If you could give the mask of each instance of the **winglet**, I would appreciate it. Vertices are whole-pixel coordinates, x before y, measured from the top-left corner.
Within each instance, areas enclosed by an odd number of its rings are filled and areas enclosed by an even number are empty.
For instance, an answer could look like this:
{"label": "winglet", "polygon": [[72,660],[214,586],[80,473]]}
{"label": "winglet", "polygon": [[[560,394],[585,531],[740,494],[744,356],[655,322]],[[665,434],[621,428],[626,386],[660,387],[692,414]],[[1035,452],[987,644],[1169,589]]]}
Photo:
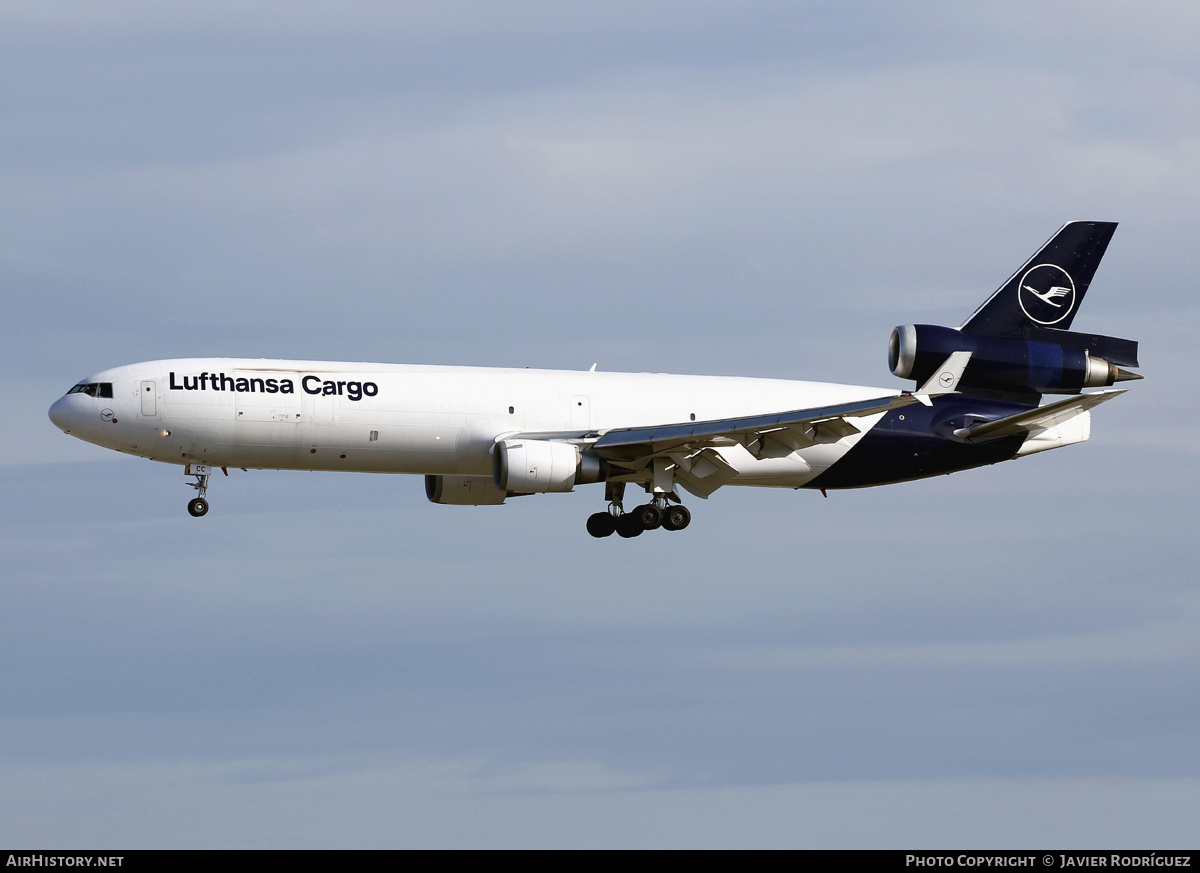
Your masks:
{"label": "winglet", "polygon": [[928,406],[932,404],[930,398],[939,395],[954,393],[972,354],[970,351],[955,351],[946,360],[914,395],[920,402]]}

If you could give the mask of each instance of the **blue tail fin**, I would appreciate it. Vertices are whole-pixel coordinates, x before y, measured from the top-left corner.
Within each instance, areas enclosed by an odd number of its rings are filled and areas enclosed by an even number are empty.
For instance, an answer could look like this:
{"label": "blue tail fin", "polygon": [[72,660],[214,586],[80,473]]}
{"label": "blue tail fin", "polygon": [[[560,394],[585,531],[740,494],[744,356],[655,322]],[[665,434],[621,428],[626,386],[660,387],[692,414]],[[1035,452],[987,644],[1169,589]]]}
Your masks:
{"label": "blue tail fin", "polygon": [[960,329],[964,333],[982,336],[1025,338],[1046,328],[1068,331],[1117,226],[1115,222],[1074,221],[1066,224],[974,313]]}

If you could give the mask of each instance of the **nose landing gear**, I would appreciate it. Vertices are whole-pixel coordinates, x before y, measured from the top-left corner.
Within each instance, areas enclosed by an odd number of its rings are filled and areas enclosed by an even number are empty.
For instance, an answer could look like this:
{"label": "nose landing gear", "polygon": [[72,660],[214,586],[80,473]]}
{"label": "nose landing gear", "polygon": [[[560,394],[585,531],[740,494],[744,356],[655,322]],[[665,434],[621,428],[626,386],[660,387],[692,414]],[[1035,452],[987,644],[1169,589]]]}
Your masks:
{"label": "nose landing gear", "polygon": [[[205,464],[190,464],[185,467],[185,475],[195,477],[197,482],[187,483],[197,491],[197,496],[188,502],[187,509],[190,515],[197,518],[205,515],[209,509],[209,504],[205,498],[212,470],[212,466]],[[222,469],[228,475],[227,470]]]}

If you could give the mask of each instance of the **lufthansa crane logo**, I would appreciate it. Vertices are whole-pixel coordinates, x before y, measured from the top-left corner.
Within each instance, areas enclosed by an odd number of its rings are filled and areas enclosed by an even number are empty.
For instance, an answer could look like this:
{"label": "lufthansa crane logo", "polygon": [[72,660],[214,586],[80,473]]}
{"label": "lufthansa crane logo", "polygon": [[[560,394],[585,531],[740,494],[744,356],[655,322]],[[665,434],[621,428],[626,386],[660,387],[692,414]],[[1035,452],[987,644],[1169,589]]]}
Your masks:
{"label": "lufthansa crane logo", "polygon": [[1044,325],[1053,325],[1065,319],[1074,309],[1077,299],[1073,278],[1062,268],[1053,264],[1040,264],[1026,271],[1018,282],[1018,301],[1023,312],[1034,322]]}

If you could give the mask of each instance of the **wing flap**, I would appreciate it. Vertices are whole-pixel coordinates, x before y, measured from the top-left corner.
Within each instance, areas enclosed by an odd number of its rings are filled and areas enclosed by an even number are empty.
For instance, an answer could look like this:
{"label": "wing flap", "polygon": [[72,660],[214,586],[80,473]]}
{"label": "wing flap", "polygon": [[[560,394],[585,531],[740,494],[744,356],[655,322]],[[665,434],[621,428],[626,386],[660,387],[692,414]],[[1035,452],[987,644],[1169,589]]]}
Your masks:
{"label": "wing flap", "polygon": [[671,458],[675,464],[673,472],[674,481],[690,493],[706,500],[713,492],[736,477],[737,471],[723,459],[719,453],[709,447],[689,456],[685,453],[672,453]]}

